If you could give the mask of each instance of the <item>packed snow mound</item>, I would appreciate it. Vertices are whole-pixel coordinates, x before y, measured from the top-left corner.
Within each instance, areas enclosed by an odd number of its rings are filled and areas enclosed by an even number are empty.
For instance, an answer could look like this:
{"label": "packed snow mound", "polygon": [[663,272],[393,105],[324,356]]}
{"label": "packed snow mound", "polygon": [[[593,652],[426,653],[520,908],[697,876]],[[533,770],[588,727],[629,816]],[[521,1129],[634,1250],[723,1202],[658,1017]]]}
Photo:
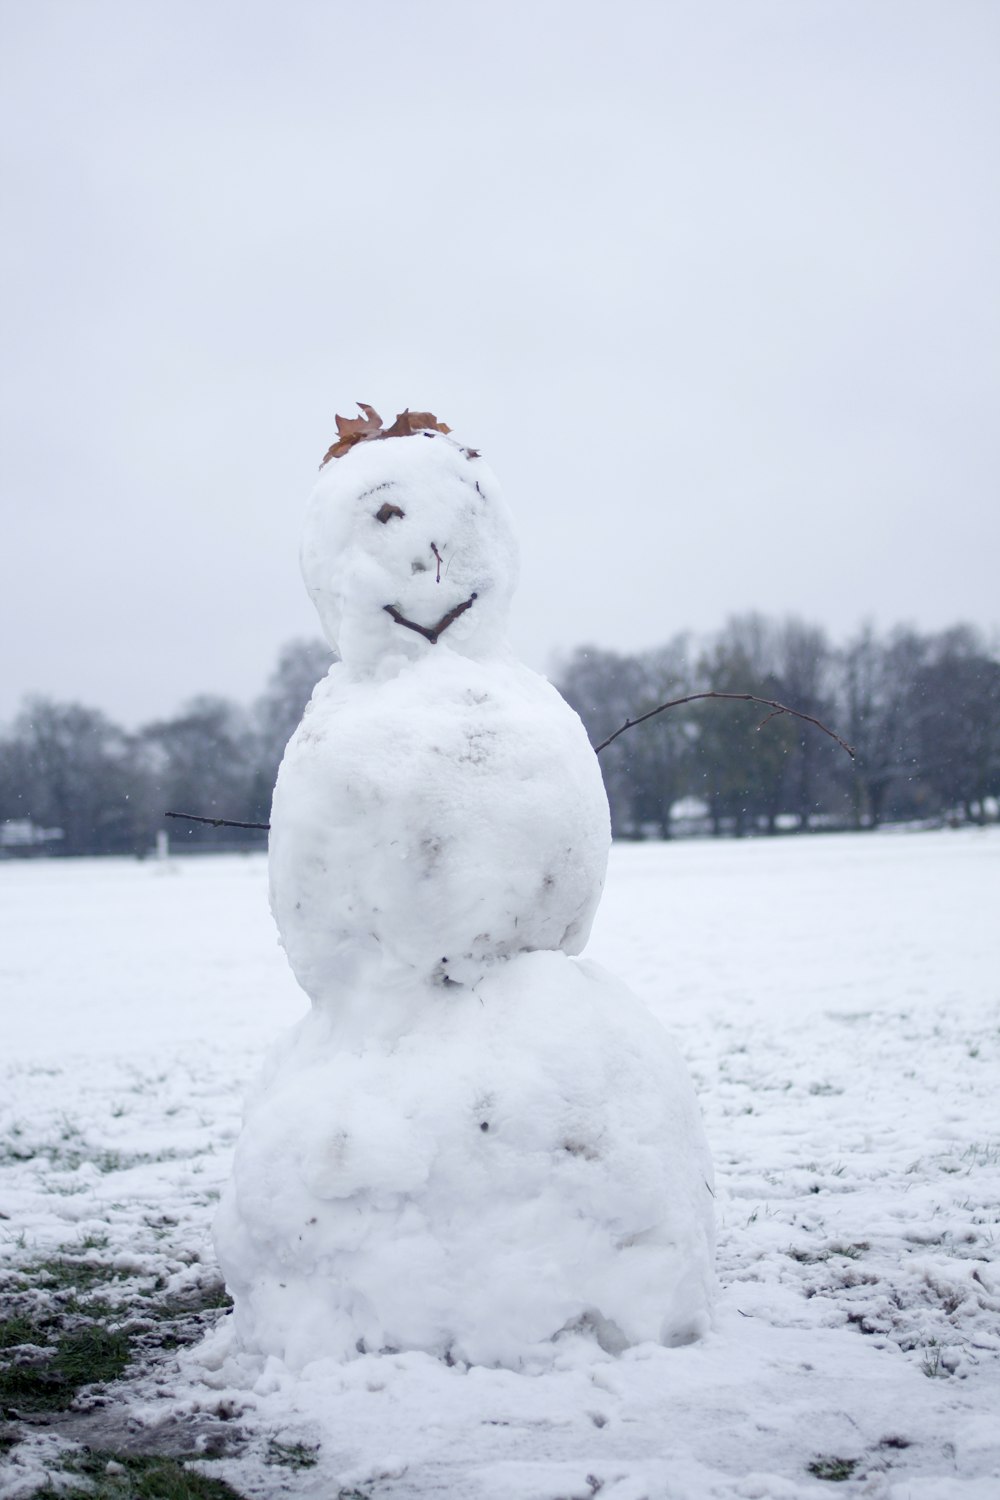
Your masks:
{"label": "packed snow mound", "polygon": [[270,846],[271,907],[296,977],[313,1000],[339,1005],[365,1004],[367,1025],[378,1026],[374,995],[366,1000],[362,980],[378,985],[388,973],[462,982],[478,979],[488,963],[537,948],[579,953],[586,942],[603,885],[610,838],[607,802],[597,761],[578,717],[544,679],[510,659],[484,666],[456,653],[443,638],[426,657],[388,680],[353,680],[349,668],[337,664],[318,687],[282,763],[274,796]]}
{"label": "packed snow mound", "polygon": [[367,1351],[419,1349],[474,1363],[519,1368],[550,1356],[561,1332],[588,1331],[609,1351],[648,1341],[687,1343],[709,1327],[713,1255],[712,1169],[690,1081],[666,1033],[623,985],[596,966],[555,953],[535,953],[496,966],[474,987],[438,988],[414,982],[393,1047],[365,1043],[327,1007],[314,1009],[272,1059],[251,1103],[215,1229],[219,1255],[235,1299],[233,1332],[245,1352],[276,1355],[296,1370],[324,1356],[348,1359]]}
{"label": "packed snow mound", "polygon": [[[398,669],[400,661],[420,659],[435,647],[420,630],[433,631],[454,611],[462,609],[441,634],[452,649],[476,658],[493,653],[503,645],[510,599],[517,579],[517,551],[510,516],[492,472],[479,456],[443,433],[425,431],[409,437],[358,444],[342,457],[325,464],[307,508],[301,553],[303,575],[329,641],[351,671],[380,674]],[[410,623],[402,626],[386,606]]]}

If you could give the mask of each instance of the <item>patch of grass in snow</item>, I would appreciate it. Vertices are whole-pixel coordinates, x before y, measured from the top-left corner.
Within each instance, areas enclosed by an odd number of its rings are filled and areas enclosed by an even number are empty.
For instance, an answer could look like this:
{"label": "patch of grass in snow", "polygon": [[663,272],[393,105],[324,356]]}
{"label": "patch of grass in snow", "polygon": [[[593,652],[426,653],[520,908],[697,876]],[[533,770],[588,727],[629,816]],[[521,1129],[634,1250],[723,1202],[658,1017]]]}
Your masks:
{"label": "patch of grass in snow", "polygon": [[[16,1125],[9,1128],[8,1139],[0,1141],[0,1167],[24,1164],[38,1160],[46,1163],[49,1172],[72,1174],[85,1165],[91,1165],[103,1176],[137,1167],[181,1160],[191,1160],[212,1152],[212,1147],[187,1150],[168,1148],[158,1152],[128,1152],[113,1148],[88,1144],[78,1129],[69,1122],[64,1122],[58,1140],[31,1141],[25,1138],[23,1127]],[[46,1190],[61,1195],[75,1191],[74,1187],[46,1182]],[[195,1161],[194,1170],[199,1170],[200,1164]]]}
{"label": "patch of grass in snow", "polygon": [[931,1339],[928,1343],[922,1359],[920,1368],[927,1377],[933,1379],[948,1379],[953,1376],[958,1365],[959,1360],[954,1349],[948,1349],[939,1345],[935,1339]]}
{"label": "patch of grass in snow", "polygon": [[857,1467],[859,1460],[832,1456],[819,1456],[808,1465],[808,1472],[818,1479],[834,1482],[841,1482],[849,1480]]}
{"label": "patch of grass in snow", "polygon": [[243,1500],[238,1491],[222,1480],[188,1468],[183,1460],[158,1456],[149,1457],[95,1451],[82,1454],[65,1463],[64,1472],[68,1475],[76,1475],[85,1482],[75,1487],[61,1479],[56,1486],[51,1482],[34,1494],[32,1500],[106,1500]]}
{"label": "patch of grass in snow", "polygon": [[832,1257],[842,1257],[854,1260],[860,1259],[863,1254],[871,1249],[869,1242],[855,1242],[847,1245],[837,1244],[827,1246],[817,1250],[793,1247],[785,1252],[790,1258],[801,1264],[817,1264],[827,1261]]}
{"label": "patch of grass in snow", "polygon": [[75,1294],[86,1293],[99,1286],[105,1286],[114,1281],[124,1280],[128,1273],[116,1269],[112,1264],[91,1259],[78,1259],[67,1256],[54,1256],[33,1263],[28,1267],[21,1268],[21,1276],[50,1290],[59,1291],[70,1291]]}
{"label": "patch of grass in snow", "polygon": [[183,1296],[165,1300],[157,1306],[159,1315],[165,1317],[174,1317],[194,1312],[201,1313],[219,1310],[227,1310],[233,1306],[233,1300],[222,1280],[218,1279],[206,1285],[199,1286],[196,1291]]}
{"label": "patch of grass in snow", "polygon": [[116,1380],[123,1372],[129,1360],[130,1341],[127,1333],[94,1321],[60,1333],[42,1320],[35,1323],[22,1315],[2,1325],[10,1341],[5,1346],[9,1354],[0,1367],[0,1406],[31,1412],[62,1410],[69,1406],[82,1386]]}
{"label": "patch of grass in snow", "polygon": [[109,1235],[105,1232],[91,1232],[83,1236],[79,1247],[81,1251],[85,1251],[107,1249],[109,1242]]}
{"label": "patch of grass in snow", "polygon": [[73,1405],[82,1387],[119,1381],[130,1359],[154,1360],[161,1352],[197,1342],[219,1310],[232,1304],[220,1279],[197,1283],[164,1297],[161,1277],[134,1277],[105,1261],[62,1254],[20,1265],[0,1295],[0,1405],[13,1414],[64,1410]]}
{"label": "patch of grass in snow", "polygon": [[35,1336],[38,1331],[36,1324],[28,1317],[21,1315],[0,1321],[0,1350],[15,1348],[35,1342]]}
{"label": "patch of grass in snow", "polygon": [[142,1343],[151,1349],[171,1350],[195,1343],[200,1339],[215,1320],[210,1314],[227,1311],[234,1304],[223,1283],[221,1279],[162,1299],[148,1299],[134,1311],[134,1324],[143,1334]]}
{"label": "patch of grass in snow", "polygon": [[289,1468],[295,1471],[313,1467],[318,1463],[319,1446],[300,1443],[285,1444],[273,1439],[269,1442],[265,1455],[265,1463]]}
{"label": "patch of grass in snow", "polygon": [[972,1166],[986,1166],[1000,1164],[1000,1144],[972,1142],[962,1154],[960,1160]]}

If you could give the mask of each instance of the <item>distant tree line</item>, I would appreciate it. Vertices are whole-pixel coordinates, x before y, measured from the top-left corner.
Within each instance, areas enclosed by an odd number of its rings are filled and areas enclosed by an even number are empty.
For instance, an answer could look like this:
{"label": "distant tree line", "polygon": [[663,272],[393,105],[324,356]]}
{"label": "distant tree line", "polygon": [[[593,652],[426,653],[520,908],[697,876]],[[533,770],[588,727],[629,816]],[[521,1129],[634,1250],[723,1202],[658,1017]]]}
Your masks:
{"label": "distant tree line", "polygon": [[732,618],[715,636],[699,642],[684,634],[651,651],[628,656],[588,647],[576,650],[556,675],[556,684],[584,721],[593,743],[598,744],[625,721],[666,700],[701,691],[744,692],[781,702],[824,721],[856,749],[853,760],[827,736],[789,716],[770,717],[758,704],[706,701],[672,709],[615,740],[600,756],[616,837],[668,836],[685,831],[739,834],[839,827],[874,828],[886,821],[945,818],[984,821],[1000,796],[1000,656],[973,627],[961,625],[932,635],[901,627],[882,634],[867,625],[842,647],[834,647],[821,629],[797,620],[776,621],[755,614]]}
{"label": "distant tree line", "polygon": [[216,830],[196,823],[165,822],[164,813],[170,809],[266,824],[274,782],[284,747],[298,722],[312,690],[334,659],[328,647],[317,641],[295,641],[285,647],[261,697],[248,709],[217,695],[192,697],[174,717],[156,720],[129,734],[97,709],[38,698],[28,700],[6,733],[0,734],[0,853],[48,852],[67,855],[146,852],[155,845],[158,831],[169,828],[171,847],[215,849],[261,847],[267,835],[246,830]]}
{"label": "distant tree line", "polygon": [[[747,693],[785,703],[828,724],[856,748],[855,760],[821,732],[788,716],[770,717],[758,703],[703,701],[667,711],[616,739],[600,756],[616,837],[662,837],[691,832],[734,834],[843,827],[874,828],[887,821],[944,818],[982,821],[995,812],[1000,793],[1000,653],[968,625],[928,634],[901,627],[882,634],[867,626],[838,648],[814,625],[750,615],[734,618],[708,639],[680,635],[654,650],[626,655],[589,647],[576,650],[554,674],[555,684],[580,715],[594,744],[664,700],[700,691]],[[127,733],[97,709],[31,698],[0,738],[0,856],[40,851],[69,855],[148,852],[167,826],[173,848],[208,849],[260,847],[264,834],[163,820],[167,809],[266,824],[279,759],[315,684],[334,658],[317,640],[286,645],[261,697],[247,709],[216,695],[192,698],[177,714]]]}

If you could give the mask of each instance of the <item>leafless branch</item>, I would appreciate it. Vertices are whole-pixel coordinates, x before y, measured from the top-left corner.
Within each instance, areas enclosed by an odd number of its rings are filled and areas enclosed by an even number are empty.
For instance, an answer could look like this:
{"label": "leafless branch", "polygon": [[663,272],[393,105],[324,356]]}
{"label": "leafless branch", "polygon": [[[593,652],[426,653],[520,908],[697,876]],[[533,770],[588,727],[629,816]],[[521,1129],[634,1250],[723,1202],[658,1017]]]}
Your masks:
{"label": "leafless branch", "polygon": [[270,825],[265,823],[242,822],[218,818],[212,818],[180,812],[168,811],[163,816],[170,818],[205,824],[212,827],[229,827],[269,831]]}
{"label": "leafless branch", "polygon": [[758,727],[758,731],[770,719],[779,715],[787,714],[814,725],[838,743],[852,759],[856,757],[853,747],[817,718],[772,700],[768,700],[749,693],[733,693],[714,691],[707,691],[687,695],[663,703],[634,719],[629,719],[595,748],[595,753],[599,754],[627,730],[669,709],[699,700],[708,699],[755,702],[772,709]]}
{"label": "leafless branch", "polygon": [[758,733],[771,719],[782,715],[786,711],[783,709],[774,709],[766,715],[757,726]]}

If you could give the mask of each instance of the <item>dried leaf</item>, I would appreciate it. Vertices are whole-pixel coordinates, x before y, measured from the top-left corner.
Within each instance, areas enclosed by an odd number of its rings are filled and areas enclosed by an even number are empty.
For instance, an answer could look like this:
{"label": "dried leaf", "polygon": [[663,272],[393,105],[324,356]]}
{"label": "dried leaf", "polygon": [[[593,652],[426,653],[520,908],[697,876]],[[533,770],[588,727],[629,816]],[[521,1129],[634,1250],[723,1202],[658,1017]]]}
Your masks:
{"label": "dried leaf", "polygon": [[412,412],[407,409],[397,415],[393,424],[381,435],[385,437],[407,436],[425,430],[435,430],[446,434],[451,430],[447,425],[438,421],[432,412]]}
{"label": "dried leaf", "polygon": [[338,432],[342,438],[350,437],[355,441],[376,436],[381,432],[382,422],[378,414],[371,406],[361,402],[357,403],[365,415],[359,418],[346,418],[336,415],[336,421]]}
{"label": "dried leaf", "polygon": [[409,419],[412,431],[430,429],[446,434],[452,430],[446,424],[437,420],[433,413],[427,412],[409,412]]}
{"label": "dried leaf", "polygon": [[385,436],[389,437],[411,435],[413,430],[410,425],[410,413],[408,409],[402,413],[397,415],[393,424],[385,432]]}
{"label": "dried leaf", "polygon": [[367,403],[359,402],[359,407],[364,415],[358,418],[346,418],[337,414],[335,418],[338,432],[338,439],[327,451],[320,465],[321,470],[332,458],[342,457],[358,442],[368,440],[381,435],[382,419],[374,408]]}
{"label": "dried leaf", "polygon": [[[367,403],[357,402],[363,417],[347,418],[336,415],[338,438],[327,451],[320,465],[321,470],[330,459],[342,457],[357,443],[382,438],[414,435],[419,432],[437,431],[446,434],[451,430],[447,425],[437,420],[432,412],[412,412],[408,409],[398,415],[390,428],[383,429],[381,416]],[[479,456],[474,450],[469,450],[471,456]]]}

